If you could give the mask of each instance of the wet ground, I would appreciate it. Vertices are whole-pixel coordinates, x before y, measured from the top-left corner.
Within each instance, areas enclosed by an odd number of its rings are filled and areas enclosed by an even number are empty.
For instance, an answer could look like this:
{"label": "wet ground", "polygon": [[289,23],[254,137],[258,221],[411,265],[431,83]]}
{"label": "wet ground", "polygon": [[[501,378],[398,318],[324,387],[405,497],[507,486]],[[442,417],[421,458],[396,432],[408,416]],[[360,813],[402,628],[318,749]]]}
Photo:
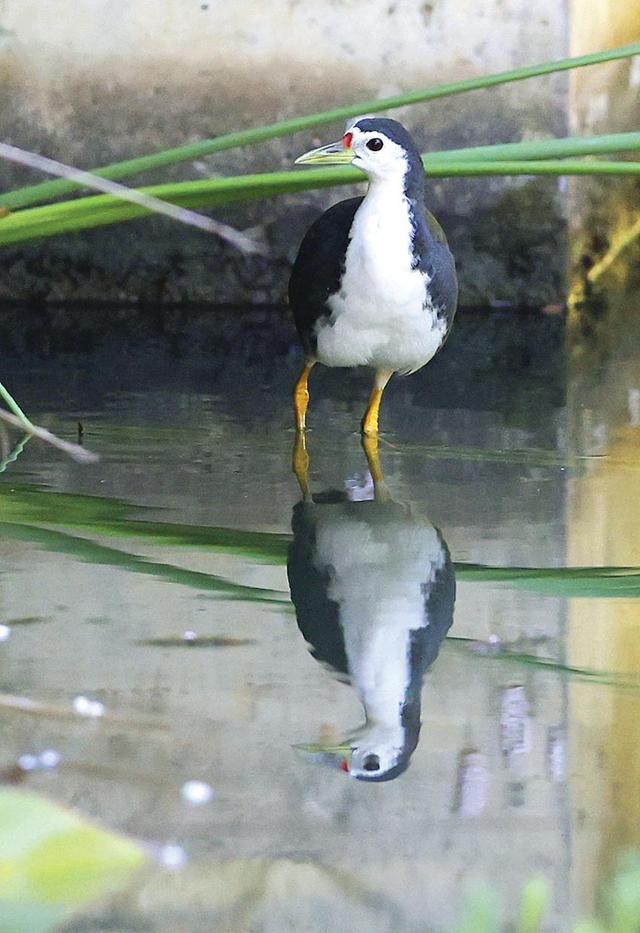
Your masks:
{"label": "wet ground", "polygon": [[387,488],[376,500],[357,432],[367,393],[366,378],[314,370],[308,446],[313,501],[303,503],[292,467],[289,391],[299,364],[288,322],[274,311],[244,316],[240,310],[167,318],[137,330],[113,309],[82,337],[80,325],[25,329],[1,376],[36,421],[72,440],[81,421],[86,445],[102,456],[98,465],[80,466],[32,440],[0,477],[0,620],[12,633],[0,646],[2,769],[13,776],[18,758],[51,749],[61,755],[59,767],[25,774],[24,784],[144,840],[167,865],[149,870],[123,893],[64,929],[117,931],[450,930],[460,921],[467,896],[487,884],[512,918],[524,883],[541,874],[554,886],[549,928],[561,930],[594,908],[596,886],[621,850],[640,841],[638,730],[640,651],[638,591],[563,575],[519,574],[514,568],[640,566],[640,353],[628,344],[624,360],[602,361],[576,382],[566,375],[562,322],[538,317],[463,316],[443,356],[416,376],[390,383],[383,406],[380,460]]}

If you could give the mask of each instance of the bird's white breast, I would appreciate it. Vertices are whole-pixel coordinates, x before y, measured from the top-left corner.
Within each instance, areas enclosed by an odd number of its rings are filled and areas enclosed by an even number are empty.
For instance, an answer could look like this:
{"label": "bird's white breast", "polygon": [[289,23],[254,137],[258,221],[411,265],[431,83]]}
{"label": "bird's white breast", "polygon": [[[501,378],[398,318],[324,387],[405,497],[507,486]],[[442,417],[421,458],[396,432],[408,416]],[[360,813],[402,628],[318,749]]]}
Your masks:
{"label": "bird's white breast", "polygon": [[408,202],[404,193],[402,176],[372,183],[363,202],[355,214],[345,260],[345,269],[338,292],[329,298],[330,319],[322,318],[317,327],[317,358],[328,366],[349,366],[366,365],[393,371],[409,372],[421,367],[433,357],[443,340],[445,325],[439,320],[429,296],[429,276],[412,266],[412,226]]}
{"label": "bird's white breast", "polygon": [[392,722],[397,721],[410,677],[409,650],[411,633],[429,622],[425,617],[425,589],[431,585],[444,563],[444,553],[435,528],[411,519],[386,522],[376,526],[353,518],[332,520],[324,512],[316,527],[317,564],[331,569],[328,596],[340,606],[340,618],[352,682],[360,694],[370,719]]}

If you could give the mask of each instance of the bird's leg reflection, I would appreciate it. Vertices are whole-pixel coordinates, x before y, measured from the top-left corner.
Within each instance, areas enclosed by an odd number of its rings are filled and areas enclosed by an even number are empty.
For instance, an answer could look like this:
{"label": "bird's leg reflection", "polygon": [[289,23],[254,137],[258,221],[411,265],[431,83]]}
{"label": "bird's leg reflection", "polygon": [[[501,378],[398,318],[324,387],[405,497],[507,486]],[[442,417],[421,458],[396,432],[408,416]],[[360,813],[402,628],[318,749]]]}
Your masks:
{"label": "bird's leg reflection", "polygon": [[307,359],[300,375],[295,385],[293,394],[295,427],[297,432],[304,432],[306,425],[306,415],[309,402],[309,398],[308,381],[310,372],[315,364],[315,360],[311,359]]}
{"label": "bird's leg reflection", "polygon": [[362,444],[367,460],[369,470],[374,486],[376,500],[382,502],[389,501],[391,497],[386,485],[380,462],[379,453],[379,440],[377,435],[372,436],[362,435]]}
{"label": "bird's leg reflection", "polygon": [[298,481],[304,501],[311,501],[312,497],[308,476],[309,464],[309,457],[306,444],[306,436],[304,432],[296,431],[293,450],[292,467],[294,473]]}

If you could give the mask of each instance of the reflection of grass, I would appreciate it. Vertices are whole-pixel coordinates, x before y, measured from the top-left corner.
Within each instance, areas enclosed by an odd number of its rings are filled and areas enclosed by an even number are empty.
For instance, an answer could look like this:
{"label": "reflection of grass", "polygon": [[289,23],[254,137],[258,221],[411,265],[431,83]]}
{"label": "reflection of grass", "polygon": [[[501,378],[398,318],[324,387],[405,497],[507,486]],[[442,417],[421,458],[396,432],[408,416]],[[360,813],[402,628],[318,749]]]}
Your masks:
{"label": "reflection of grass", "polygon": [[101,545],[84,538],[45,528],[11,522],[0,522],[0,534],[9,538],[32,542],[48,550],[72,555],[85,562],[116,567],[132,572],[153,576],[168,582],[215,593],[228,599],[289,605],[289,601],[284,593],[263,588],[242,585],[213,574],[185,569],[169,564],[151,560],[122,550]]}
{"label": "reflection of grass", "polygon": [[151,545],[195,547],[277,564],[285,562],[289,536],[215,526],[201,526],[130,518],[132,511],[144,515],[146,507],[133,506],[121,500],[77,494],[56,493],[34,486],[0,486],[0,518],[5,522],[17,522],[21,524],[48,525],[83,530],[98,536],[140,539]]}
{"label": "reflection of grass", "polygon": [[[148,545],[201,549],[277,566],[285,563],[290,536],[279,533],[260,532],[216,526],[200,526],[129,518],[130,512],[144,513],[144,509],[120,500],[64,493],[54,493],[38,487],[0,487],[0,534],[34,543],[51,550],[72,554],[85,561],[119,567],[231,598],[286,603],[285,593],[237,584],[211,573],[184,569],[96,543],[86,538],[68,533],[71,529],[106,538],[133,539]],[[458,562],[454,565],[457,579],[467,583],[486,583],[524,590],[541,595],[570,598],[640,598],[640,567],[496,567]]]}
{"label": "reflection of grass", "polygon": [[477,657],[504,662],[509,662],[519,665],[528,666],[586,681],[595,684],[635,690],[640,690],[640,674],[634,673],[622,673],[602,671],[564,664],[551,658],[544,657],[513,650],[508,645],[500,646],[483,643],[471,638],[449,635],[446,640],[446,644],[467,650],[471,649]]}
{"label": "reflection of grass", "polygon": [[483,582],[503,584],[512,588],[527,590],[541,595],[571,598],[640,598],[640,568],[632,567],[569,567],[545,568],[501,567],[456,563],[455,567],[458,580],[468,582]]}
{"label": "reflection of grass", "polygon": [[[417,444],[402,444],[403,454],[418,453],[422,459],[442,459],[456,461],[487,462],[506,464],[524,464],[532,466],[573,468],[583,459],[594,459],[572,455],[564,455],[552,450],[522,448],[518,449],[495,449],[472,446],[450,446],[446,445],[432,446]],[[394,443],[385,438],[381,438],[383,445],[394,448]]]}

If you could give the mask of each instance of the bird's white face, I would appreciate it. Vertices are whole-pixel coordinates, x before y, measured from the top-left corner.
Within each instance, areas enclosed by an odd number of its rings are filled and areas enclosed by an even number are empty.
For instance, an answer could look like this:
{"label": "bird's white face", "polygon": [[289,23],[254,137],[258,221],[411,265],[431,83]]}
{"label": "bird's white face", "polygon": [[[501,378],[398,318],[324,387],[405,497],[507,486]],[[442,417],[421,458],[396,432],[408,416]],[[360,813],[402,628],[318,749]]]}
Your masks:
{"label": "bird's white face", "polygon": [[374,179],[402,178],[410,168],[406,151],[397,143],[381,132],[361,129],[356,121],[348,130],[340,141],[309,151],[296,159],[296,164],[338,164],[351,163]]}
{"label": "bird's white face", "polygon": [[359,168],[371,177],[378,178],[386,178],[392,176],[403,177],[409,168],[406,153],[400,145],[390,139],[382,133],[373,131],[362,132],[356,122],[343,137],[343,144],[346,150],[352,152],[352,164]]}
{"label": "bird's white face", "polygon": [[368,723],[353,735],[349,741],[351,752],[348,762],[348,769],[350,776],[362,779],[375,779],[381,777],[397,765],[403,752],[404,730],[399,726],[394,726],[372,723]]}

